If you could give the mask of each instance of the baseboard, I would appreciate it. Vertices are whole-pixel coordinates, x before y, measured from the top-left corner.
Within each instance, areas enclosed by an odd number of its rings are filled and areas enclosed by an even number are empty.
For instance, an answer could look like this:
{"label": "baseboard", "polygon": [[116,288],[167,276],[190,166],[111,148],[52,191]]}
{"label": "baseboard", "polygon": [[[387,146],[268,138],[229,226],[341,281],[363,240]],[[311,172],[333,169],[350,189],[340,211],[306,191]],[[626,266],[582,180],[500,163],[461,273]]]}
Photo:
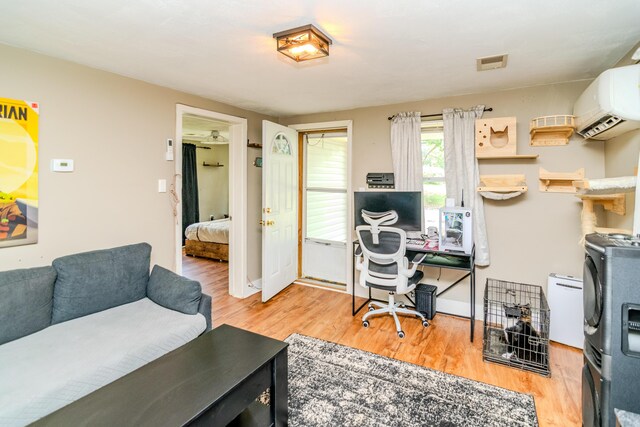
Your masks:
{"label": "baseboard", "polygon": [[[436,311],[440,313],[466,317],[469,317],[470,313],[470,306],[468,302],[448,299],[442,298],[436,298]],[[475,310],[475,320],[483,320],[483,306],[476,303]]]}

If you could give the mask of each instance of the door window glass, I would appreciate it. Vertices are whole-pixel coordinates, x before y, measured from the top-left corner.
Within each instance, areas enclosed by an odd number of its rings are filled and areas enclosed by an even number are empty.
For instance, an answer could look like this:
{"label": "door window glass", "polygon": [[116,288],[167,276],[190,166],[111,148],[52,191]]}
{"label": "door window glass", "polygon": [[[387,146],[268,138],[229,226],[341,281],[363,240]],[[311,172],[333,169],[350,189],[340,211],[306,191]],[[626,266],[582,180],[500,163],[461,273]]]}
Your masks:
{"label": "door window glass", "polygon": [[326,242],[336,242],[345,243],[347,238],[347,133],[320,133],[318,134],[306,134],[304,138],[306,162],[305,173],[305,212],[306,238]]}
{"label": "door window glass", "polygon": [[291,155],[292,153],[290,142],[287,138],[284,133],[279,133],[275,135],[272,144],[272,152],[278,154]]}

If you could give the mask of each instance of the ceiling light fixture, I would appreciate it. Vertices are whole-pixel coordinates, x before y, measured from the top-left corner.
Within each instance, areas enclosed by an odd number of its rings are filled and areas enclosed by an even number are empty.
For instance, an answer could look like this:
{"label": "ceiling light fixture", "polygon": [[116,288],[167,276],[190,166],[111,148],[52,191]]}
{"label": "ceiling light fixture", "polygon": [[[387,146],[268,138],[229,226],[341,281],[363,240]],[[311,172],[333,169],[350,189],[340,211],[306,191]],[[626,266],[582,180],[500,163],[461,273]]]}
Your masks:
{"label": "ceiling light fixture", "polygon": [[311,24],[284,31],[273,34],[277,42],[277,51],[298,62],[329,56],[329,47],[332,43],[331,39],[314,26]]}

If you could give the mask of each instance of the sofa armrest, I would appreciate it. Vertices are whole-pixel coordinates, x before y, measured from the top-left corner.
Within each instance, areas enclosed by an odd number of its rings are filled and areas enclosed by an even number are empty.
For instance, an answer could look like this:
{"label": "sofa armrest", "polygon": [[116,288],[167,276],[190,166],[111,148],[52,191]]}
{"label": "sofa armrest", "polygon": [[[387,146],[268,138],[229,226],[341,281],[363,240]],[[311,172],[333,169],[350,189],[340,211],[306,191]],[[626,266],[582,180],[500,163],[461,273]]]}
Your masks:
{"label": "sofa armrest", "polygon": [[212,300],[211,296],[204,293],[202,293],[201,299],[199,304],[198,311],[200,313],[205,317],[206,321],[206,328],[204,332],[209,332],[212,328],[211,305]]}

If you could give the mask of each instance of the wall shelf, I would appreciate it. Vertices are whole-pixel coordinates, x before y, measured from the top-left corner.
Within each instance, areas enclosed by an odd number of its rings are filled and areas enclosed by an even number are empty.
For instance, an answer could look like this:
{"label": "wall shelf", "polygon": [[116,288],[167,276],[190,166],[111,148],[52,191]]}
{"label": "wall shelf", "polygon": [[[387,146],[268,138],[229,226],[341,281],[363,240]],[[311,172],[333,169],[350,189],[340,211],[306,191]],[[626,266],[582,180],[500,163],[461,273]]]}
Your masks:
{"label": "wall shelf", "polygon": [[544,116],[533,119],[530,123],[530,146],[554,146],[567,145],[571,136],[572,136],[575,128],[575,118],[571,115],[556,115],[552,116]]}
{"label": "wall shelf", "polygon": [[476,158],[504,158],[516,155],[517,150],[516,137],[516,117],[502,117],[498,118],[477,119],[475,122],[475,146]]}
{"label": "wall shelf", "polygon": [[215,164],[211,164],[204,162],[203,161],[203,166],[206,167],[223,167],[225,166],[219,163],[219,162]]}
{"label": "wall shelf", "polygon": [[526,154],[524,155],[520,155],[498,156],[490,156],[478,157],[477,160],[504,160],[508,159],[523,160],[529,160],[536,159],[540,156],[536,154]]}
{"label": "wall shelf", "polygon": [[500,193],[521,192],[525,192],[529,189],[526,184],[526,179],[524,174],[516,174],[512,175],[480,175],[480,184],[477,188],[477,192],[495,192]]}
{"label": "wall shelf", "polygon": [[247,146],[249,148],[263,149],[262,148],[262,144],[254,143],[249,143],[248,141]]}
{"label": "wall shelf", "polygon": [[576,196],[579,198],[585,203],[585,201],[589,201],[593,204],[597,204],[602,205],[605,210],[623,216],[626,214],[626,197],[624,193],[618,193],[620,194],[601,195],[581,194]]}
{"label": "wall shelf", "polygon": [[576,193],[576,189],[572,182],[584,179],[584,168],[579,169],[574,172],[550,172],[540,167],[539,172],[539,179],[540,183],[539,188],[541,192],[547,192]]}

